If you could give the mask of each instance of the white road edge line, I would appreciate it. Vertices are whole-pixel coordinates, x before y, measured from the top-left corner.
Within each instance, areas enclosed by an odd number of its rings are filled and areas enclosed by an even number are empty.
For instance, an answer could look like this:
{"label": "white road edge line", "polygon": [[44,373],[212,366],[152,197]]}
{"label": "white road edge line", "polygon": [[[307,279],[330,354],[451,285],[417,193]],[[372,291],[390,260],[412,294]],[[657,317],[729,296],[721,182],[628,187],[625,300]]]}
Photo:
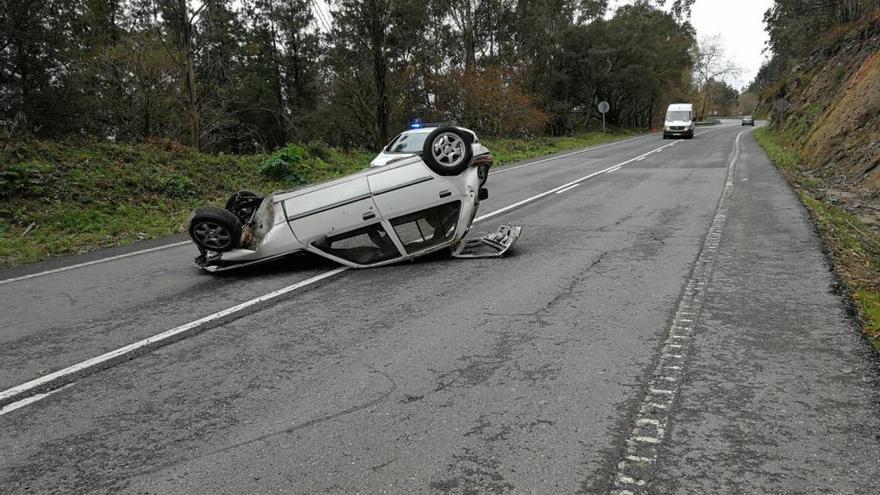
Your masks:
{"label": "white road edge line", "polygon": [[0,280],[0,285],[11,283],[34,278],[53,274],[84,267],[126,258],[181,246],[192,243],[190,241],[183,241],[175,243],[131,252],[123,254],[72,265],[62,267],[54,269],[35,273],[18,277]]}
{"label": "white road edge line", "polygon": [[[297,290],[348,271],[349,267],[340,267],[226,309],[87,360],[0,392],[0,407],[14,403],[23,402],[28,398],[42,396],[38,391],[49,386],[54,382],[60,382],[68,385],[72,377],[100,368],[115,360],[121,360],[147,348],[160,347],[165,343],[174,340],[189,332],[197,333],[207,329],[207,325],[213,323],[222,323],[224,318],[230,318],[245,310],[278,298]],[[474,219],[473,224],[478,223],[540,199],[564,189],[577,187],[583,182],[606,173],[616,170],[643,157],[673,145],[666,145],[605,169],[592,173],[576,180]],[[154,251],[190,242],[189,241],[151,249]],[[60,387],[44,393],[48,395],[64,387]],[[35,399],[17,407],[21,407],[40,399]],[[137,253],[129,253],[115,258],[133,255]],[[95,260],[92,265],[103,260]]]}
{"label": "white road edge line", "polygon": [[[676,304],[675,319],[666,326],[667,339],[660,351],[660,359],[656,364],[648,383],[647,390],[641,394],[639,411],[634,418],[631,434],[625,441],[626,449],[613,479],[614,489],[611,493],[621,493],[628,490],[633,484],[634,476],[638,476],[646,483],[650,483],[652,473],[644,469],[642,459],[657,460],[669,427],[674,420],[670,409],[678,400],[686,363],[685,356],[689,354],[692,346],[690,338],[694,333],[706,296],[720,246],[720,239],[725,230],[738,165],[741,155],[740,142],[745,131],[740,131],[734,140],[732,156],[726,168],[725,181],[708,230],[704,237],[692,270]],[[669,344],[674,335],[687,337],[684,344]],[[681,354],[666,354],[666,348],[675,348]],[[681,360],[680,364],[671,364],[672,358]],[[690,318],[682,318],[682,314],[687,314]]]}

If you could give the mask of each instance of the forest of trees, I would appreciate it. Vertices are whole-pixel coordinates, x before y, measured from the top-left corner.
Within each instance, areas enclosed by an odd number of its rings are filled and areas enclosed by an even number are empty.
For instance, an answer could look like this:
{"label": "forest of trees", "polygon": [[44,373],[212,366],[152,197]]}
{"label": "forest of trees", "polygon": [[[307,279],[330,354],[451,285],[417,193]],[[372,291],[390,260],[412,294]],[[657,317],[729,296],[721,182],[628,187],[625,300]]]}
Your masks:
{"label": "forest of trees", "polygon": [[[5,136],[56,139],[79,137],[124,141],[172,140],[204,151],[242,153],[274,149],[287,143],[318,140],[350,148],[381,146],[413,116],[432,121],[454,121],[487,135],[508,136],[567,133],[596,123],[596,102],[611,102],[610,124],[644,128],[656,125],[669,101],[691,98],[696,85],[730,97],[715,79],[695,82],[694,64],[700,57],[694,31],[687,19],[693,0],[636,0],[608,15],[609,0],[261,0],[0,0],[0,128]],[[774,50],[787,37],[774,35]]]}
{"label": "forest of trees", "polygon": [[773,6],[766,12],[764,20],[769,37],[768,50],[771,57],[761,68],[749,89],[754,93],[772,91],[774,84],[782,79],[800,62],[809,56],[825,42],[825,34],[837,27],[860,21],[869,16],[876,16],[880,7],[880,0],[774,0]]}

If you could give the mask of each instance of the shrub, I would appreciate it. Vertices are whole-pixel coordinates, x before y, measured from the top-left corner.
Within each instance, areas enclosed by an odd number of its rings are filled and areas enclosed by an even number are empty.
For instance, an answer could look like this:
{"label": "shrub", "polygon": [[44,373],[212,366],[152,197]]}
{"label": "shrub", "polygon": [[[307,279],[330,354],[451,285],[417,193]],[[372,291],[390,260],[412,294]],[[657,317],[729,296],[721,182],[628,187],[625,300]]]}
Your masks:
{"label": "shrub", "polygon": [[326,162],[331,160],[331,151],[330,147],[326,144],[322,142],[318,141],[310,141],[306,146],[306,150],[309,156],[315,158],[322,160]]}
{"label": "shrub", "polygon": [[260,166],[258,170],[261,175],[266,178],[272,180],[277,180],[302,184],[310,182],[313,177],[313,171],[306,161],[306,151],[299,145],[291,144],[275,153]]}
{"label": "shrub", "polygon": [[47,164],[36,161],[26,161],[9,164],[5,164],[0,171],[0,197],[8,198],[14,196],[36,196],[42,194],[46,173],[50,170],[51,166]]}
{"label": "shrub", "polygon": [[184,198],[193,194],[196,190],[194,182],[189,177],[177,175],[175,176],[161,176],[157,178],[155,190],[168,196],[174,198]]}

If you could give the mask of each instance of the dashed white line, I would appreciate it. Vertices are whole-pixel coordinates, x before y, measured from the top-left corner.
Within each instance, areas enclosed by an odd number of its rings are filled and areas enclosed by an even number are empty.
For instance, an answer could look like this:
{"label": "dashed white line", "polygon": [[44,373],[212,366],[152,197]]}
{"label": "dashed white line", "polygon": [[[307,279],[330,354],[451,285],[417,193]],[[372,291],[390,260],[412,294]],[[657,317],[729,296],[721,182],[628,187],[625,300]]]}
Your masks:
{"label": "dashed white line", "polygon": [[[613,493],[641,493],[646,485],[637,481],[649,483],[653,474],[642,458],[656,460],[671,420],[670,408],[676,401],[684,371],[685,357],[690,340],[685,338],[692,334],[699,316],[712,271],[713,263],[720,245],[720,240],[726,221],[729,200],[732,194],[733,182],[739,157],[739,144],[743,131],[735,139],[733,157],[728,165],[726,181],[708,232],[696,261],[694,270],[684,289],[676,310],[676,317],[667,330],[668,337],[660,352],[660,359],[656,366],[634,422],[632,431],[626,442],[626,450],[612,479],[614,486]],[[684,339],[683,344],[670,344],[669,339]],[[678,353],[673,355],[669,349],[675,349]],[[675,364],[670,363],[673,359],[681,361]],[[681,318],[684,314],[691,318]],[[664,388],[658,388],[661,383]]]}
{"label": "dashed white line", "polygon": [[531,197],[477,218],[475,222],[494,217],[538,200],[556,192],[564,190],[598,176],[617,170],[626,165],[634,162],[657,151],[671,146],[670,143],[633,158],[579,178],[562,185],[540,194]]}
{"label": "dashed white line", "polygon": [[584,153],[631,142],[646,137],[654,136],[651,134],[633,137],[629,139],[618,141],[597,146],[583,149],[573,152],[519,165],[510,167],[506,167],[490,172],[489,176],[508,172],[535,165]]}
{"label": "dashed white line", "polygon": [[564,194],[564,193],[572,190],[580,186],[581,184],[579,183],[577,184],[575,184],[567,188],[556,192],[556,194]]}
{"label": "dashed white line", "polygon": [[[341,267],[318,275],[218,312],[79,363],[0,392],[0,403],[6,412],[22,407],[61,389],[61,388],[48,389],[69,384],[74,377],[111,365],[115,361],[125,359],[151,348],[155,348],[188,335],[203,331],[213,324],[217,324],[234,319],[242,315],[244,311],[264,304],[285,295],[347,271],[349,267]],[[646,156],[676,144],[672,143],[599,171],[587,175],[563,185],[474,219],[475,224],[504,213],[565,189],[571,189],[590,179],[615,170]],[[186,244],[190,241],[185,241],[89,262],[2,281],[0,284],[41,276],[169,248]],[[18,405],[14,409],[6,410],[10,405]],[[658,409],[667,407],[657,404]]]}
{"label": "dashed white line", "polygon": [[[36,278],[94,265],[172,248],[189,244],[191,241],[182,241],[152,248],[144,249],[123,254],[58,268],[7,279],[0,280],[0,285]],[[577,151],[532,162],[517,166],[500,169],[489,173],[492,175],[503,173],[534,165],[568,157],[575,155],[597,150],[630,142],[643,138],[652,136],[652,134],[638,136],[624,140],[583,149]],[[713,130],[698,134],[699,135],[705,134],[721,129],[713,129]],[[674,141],[670,146],[676,144]]]}
{"label": "dashed white line", "polygon": [[43,393],[31,396],[16,402],[14,402],[0,408],[0,416],[7,414],[25,406],[32,404],[73,385],[73,382],[62,387]]}
{"label": "dashed white line", "polygon": [[[348,267],[341,267],[324,273],[188,323],[57,371],[0,392],[0,406],[17,401],[22,402],[37,394],[42,390],[68,383],[75,377],[109,365],[117,360],[121,360],[150,348],[158,347],[179,338],[185,334],[194,334],[207,329],[208,325],[227,319],[233,319],[247,310],[290,293],[347,271]],[[629,160],[622,163],[594,173],[501,209],[476,218],[474,224],[481,222],[564,189],[569,189],[579,186],[582,182],[633,161]],[[87,264],[74,265],[53,271],[34,274],[28,277],[34,277],[112,260],[190,243],[188,242],[179,243],[94,261]],[[7,282],[17,280],[10,278]]]}
{"label": "dashed white line", "polygon": [[659,438],[642,436],[637,436],[633,438],[633,439],[638,442],[646,443],[651,444],[659,444],[660,442]]}

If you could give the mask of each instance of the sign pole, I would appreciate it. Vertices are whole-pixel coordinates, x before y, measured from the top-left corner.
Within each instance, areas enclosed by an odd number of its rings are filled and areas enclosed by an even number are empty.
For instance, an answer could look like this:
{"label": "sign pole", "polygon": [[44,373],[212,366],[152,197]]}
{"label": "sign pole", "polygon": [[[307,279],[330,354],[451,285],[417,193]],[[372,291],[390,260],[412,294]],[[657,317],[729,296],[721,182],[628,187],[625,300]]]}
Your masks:
{"label": "sign pole", "polygon": [[609,103],[607,101],[603,101],[598,104],[597,110],[602,114],[603,124],[603,134],[606,133],[606,113],[609,111],[610,107]]}

